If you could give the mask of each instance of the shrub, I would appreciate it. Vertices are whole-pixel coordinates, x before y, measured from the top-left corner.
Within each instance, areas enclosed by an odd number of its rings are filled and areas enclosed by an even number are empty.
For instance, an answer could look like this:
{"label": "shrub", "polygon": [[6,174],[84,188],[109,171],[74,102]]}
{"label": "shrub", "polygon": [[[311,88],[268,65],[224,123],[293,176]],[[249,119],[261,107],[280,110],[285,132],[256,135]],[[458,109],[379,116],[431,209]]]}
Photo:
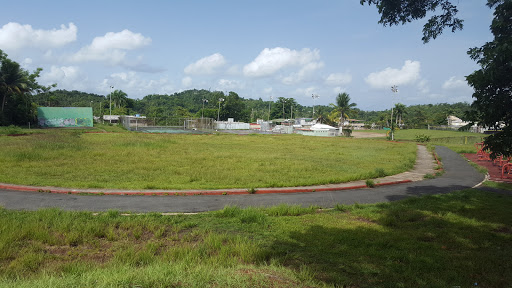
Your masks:
{"label": "shrub", "polygon": [[421,143],[425,143],[430,141],[430,136],[423,134],[419,134],[415,136],[415,141]]}

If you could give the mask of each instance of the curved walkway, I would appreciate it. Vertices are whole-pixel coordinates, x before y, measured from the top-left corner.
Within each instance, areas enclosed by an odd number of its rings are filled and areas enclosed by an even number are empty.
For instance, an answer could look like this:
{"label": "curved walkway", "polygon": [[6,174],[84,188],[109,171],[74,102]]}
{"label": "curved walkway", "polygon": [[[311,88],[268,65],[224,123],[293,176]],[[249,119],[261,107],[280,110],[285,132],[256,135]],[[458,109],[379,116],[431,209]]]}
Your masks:
{"label": "curved walkway", "polygon": [[[484,177],[471,166],[461,156],[447,148],[440,146],[436,147],[436,152],[442,159],[445,172],[442,176],[432,179],[423,180],[423,175],[433,173],[435,164],[433,159],[423,146],[419,146],[418,152],[417,163],[412,171],[374,180],[382,185],[375,188],[355,189],[364,187],[364,181],[360,181],[342,184],[297,188],[260,189],[257,194],[249,194],[243,189],[244,194],[234,195],[217,195],[209,195],[203,191],[202,196],[151,196],[127,195],[122,197],[115,195],[89,196],[55,193],[43,193],[28,191],[30,187],[10,185],[9,188],[27,188],[23,192],[4,188],[0,190],[0,206],[9,209],[16,209],[33,210],[50,207],[56,207],[68,210],[104,211],[111,209],[135,212],[198,212],[222,209],[225,205],[236,205],[241,207],[254,206],[271,206],[283,203],[305,205],[316,205],[326,208],[339,204],[370,203],[392,201],[415,195],[446,193],[456,190],[472,187],[483,181]],[[173,193],[173,191],[143,191],[149,194],[160,192],[165,193]],[[71,190],[77,192],[96,192],[103,193],[107,191]],[[53,188],[54,191],[69,192],[69,190]],[[383,184],[403,183],[394,185],[383,185]],[[118,193],[128,194],[126,190]],[[225,190],[225,192],[234,192],[234,190]],[[141,193],[141,191],[130,191],[134,193]],[[272,191],[267,194],[261,194],[266,191]],[[317,192],[304,193],[313,190]],[[298,191],[302,193],[289,193]]]}

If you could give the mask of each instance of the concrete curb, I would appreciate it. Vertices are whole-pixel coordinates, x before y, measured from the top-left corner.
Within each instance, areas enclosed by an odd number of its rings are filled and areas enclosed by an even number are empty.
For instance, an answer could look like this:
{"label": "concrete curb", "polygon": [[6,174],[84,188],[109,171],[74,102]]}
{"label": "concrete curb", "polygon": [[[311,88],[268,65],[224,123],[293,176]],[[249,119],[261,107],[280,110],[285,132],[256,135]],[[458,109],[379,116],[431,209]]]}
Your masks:
{"label": "concrete curb", "polygon": [[[348,190],[370,188],[365,185],[358,185],[339,187],[313,188],[271,188],[255,189],[254,193],[250,193],[248,190],[242,189],[216,190],[184,190],[154,191],[150,190],[138,191],[119,191],[97,190],[97,191],[73,189],[46,187],[36,187],[6,184],[0,184],[0,189],[29,192],[60,194],[91,195],[123,195],[146,196],[186,196],[209,195],[230,195],[253,194],[293,193],[318,192]],[[413,180],[405,180],[376,183],[374,187],[393,185],[413,182]]]}

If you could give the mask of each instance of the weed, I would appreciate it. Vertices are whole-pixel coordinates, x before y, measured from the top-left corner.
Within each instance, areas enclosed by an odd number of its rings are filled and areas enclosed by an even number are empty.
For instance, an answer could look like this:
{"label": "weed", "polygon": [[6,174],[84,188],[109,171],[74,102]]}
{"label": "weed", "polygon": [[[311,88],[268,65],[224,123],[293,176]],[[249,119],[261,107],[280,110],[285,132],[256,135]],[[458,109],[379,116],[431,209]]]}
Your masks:
{"label": "weed", "polygon": [[379,167],[380,168],[375,168],[374,172],[375,172],[376,177],[374,178],[378,178],[385,177],[387,175],[384,169]]}
{"label": "weed", "polygon": [[334,208],[337,211],[343,212],[350,211],[350,206],[343,204],[339,204],[337,203]]}
{"label": "weed", "polygon": [[431,142],[430,141],[430,136],[423,134],[419,134],[415,136],[415,141],[421,143]]}
{"label": "weed", "polygon": [[437,174],[425,174],[424,177],[424,179],[435,179],[436,175]]}
{"label": "weed", "polygon": [[257,191],[257,189],[253,187],[249,188],[248,187],[247,192],[250,194],[255,194]]}
{"label": "weed", "polygon": [[367,179],[365,183],[368,188],[373,188],[375,187],[375,183],[374,180],[370,179]]}

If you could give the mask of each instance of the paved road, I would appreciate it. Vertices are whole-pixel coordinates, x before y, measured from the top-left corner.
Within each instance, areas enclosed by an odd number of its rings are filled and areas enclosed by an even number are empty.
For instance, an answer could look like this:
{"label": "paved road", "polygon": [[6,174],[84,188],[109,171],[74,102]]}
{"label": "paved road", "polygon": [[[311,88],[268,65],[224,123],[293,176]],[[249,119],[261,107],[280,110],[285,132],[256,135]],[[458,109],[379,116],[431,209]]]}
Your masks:
{"label": "paved road", "polygon": [[225,205],[237,205],[241,207],[252,206],[271,206],[283,203],[305,205],[303,206],[316,205],[326,208],[331,207],[337,204],[372,203],[392,201],[402,199],[409,196],[444,193],[472,187],[484,180],[484,176],[478,172],[462,157],[448,148],[437,146],[436,151],[441,158],[446,172],[439,177],[422,181],[367,189],[347,190],[323,192],[251,195],[197,196],[85,196],[61,194],[50,194],[34,192],[25,192],[5,190],[0,190],[0,205],[8,209],[14,209],[35,210],[48,207],[57,207],[67,210],[105,211],[111,209],[135,212],[198,212],[222,209]]}

